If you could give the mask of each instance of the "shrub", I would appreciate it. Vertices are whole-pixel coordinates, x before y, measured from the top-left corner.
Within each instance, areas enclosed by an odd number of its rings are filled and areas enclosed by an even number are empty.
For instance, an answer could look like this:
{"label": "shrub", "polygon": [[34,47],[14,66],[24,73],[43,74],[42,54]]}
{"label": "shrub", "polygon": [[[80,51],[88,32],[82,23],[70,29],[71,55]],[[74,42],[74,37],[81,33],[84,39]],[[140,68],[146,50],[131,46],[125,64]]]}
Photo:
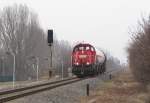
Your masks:
{"label": "shrub", "polygon": [[140,28],[136,31],[132,33],[131,41],[132,39],[132,41],[129,45],[128,49],[128,53],[129,65],[131,70],[134,75],[134,76],[136,79],[137,80],[141,83],[143,84],[141,85],[146,85],[150,83],[150,16],[148,20],[144,19],[143,19],[141,24],[139,24],[139,26]]}

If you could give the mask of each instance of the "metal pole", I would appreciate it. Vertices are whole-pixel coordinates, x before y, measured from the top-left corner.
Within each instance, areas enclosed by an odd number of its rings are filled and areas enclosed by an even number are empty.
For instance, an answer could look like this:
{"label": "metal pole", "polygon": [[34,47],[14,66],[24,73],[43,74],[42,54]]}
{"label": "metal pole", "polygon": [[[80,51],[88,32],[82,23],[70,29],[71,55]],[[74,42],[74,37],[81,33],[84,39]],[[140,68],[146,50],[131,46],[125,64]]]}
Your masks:
{"label": "metal pole", "polygon": [[[3,67],[3,59],[0,59],[1,63],[1,68],[4,68]],[[4,69],[2,69],[2,70],[3,70]],[[2,74],[3,76],[3,73]]]}
{"label": "metal pole", "polygon": [[62,61],[62,80],[63,78],[63,59]]}
{"label": "metal pole", "polygon": [[2,56],[2,76],[6,75],[5,74],[4,67],[4,58]]}
{"label": "metal pole", "polygon": [[16,60],[15,55],[13,52],[12,54],[14,58],[14,59],[13,72],[13,89],[15,86],[15,67],[16,63],[15,62],[16,61],[15,58]]}
{"label": "metal pole", "polygon": [[37,62],[37,80],[38,82],[39,74],[39,58],[38,57],[36,58]]}
{"label": "metal pole", "polygon": [[71,56],[71,69],[72,67],[72,54]]}
{"label": "metal pole", "polygon": [[[52,44],[49,44],[50,48],[50,67],[49,74],[49,78],[51,78],[52,70]],[[51,73],[50,74],[50,72],[51,72]]]}
{"label": "metal pole", "polygon": [[51,57],[49,58],[51,58],[50,65],[52,70],[52,43],[50,46]]}
{"label": "metal pole", "polygon": [[3,70],[3,76],[5,76],[5,67],[4,69],[5,65],[5,59],[3,59],[3,68],[2,66]]}

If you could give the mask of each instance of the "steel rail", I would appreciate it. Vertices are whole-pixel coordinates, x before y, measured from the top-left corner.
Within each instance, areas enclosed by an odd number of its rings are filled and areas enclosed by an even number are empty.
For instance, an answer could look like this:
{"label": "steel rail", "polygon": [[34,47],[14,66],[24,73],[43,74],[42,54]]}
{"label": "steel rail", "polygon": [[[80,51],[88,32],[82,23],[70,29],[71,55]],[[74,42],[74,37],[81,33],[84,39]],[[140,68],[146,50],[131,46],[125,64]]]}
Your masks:
{"label": "steel rail", "polygon": [[[24,87],[13,89],[4,91],[0,91],[0,103],[1,103],[13,100],[19,98],[30,95],[40,92],[47,90],[53,89],[57,87],[63,86],[69,84],[79,81],[86,79],[88,78],[79,78],[73,77],[75,78],[72,78],[61,80],[50,82],[43,83],[35,85]],[[105,75],[107,75],[117,71],[118,70],[113,70],[115,71],[111,71],[105,72],[104,76]]]}
{"label": "steel rail", "polygon": [[5,94],[17,92],[25,90],[34,88],[46,85],[48,85],[56,83],[63,81],[65,81],[70,80],[75,78],[68,78],[70,79],[65,79],[56,81],[50,82],[41,83],[36,85],[28,86],[18,88],[6,90],[4,91],[0,91],[0,96]]}
{"label": "steel rail", "polygon": [[3,93],[1,92],[0,99],[0,103],[6,102],[12,100],[26,96],[37,93],[37,92],[41,92],[46,90],[51,89],[62,86],[73,83],[84,79],[76,78],[69,78],[71,79],[67,79],[53,82],[43,84],[35,85],[33,86],[20,88],[12,90],[5,91],[3,92],[5,94],[1,94]]}

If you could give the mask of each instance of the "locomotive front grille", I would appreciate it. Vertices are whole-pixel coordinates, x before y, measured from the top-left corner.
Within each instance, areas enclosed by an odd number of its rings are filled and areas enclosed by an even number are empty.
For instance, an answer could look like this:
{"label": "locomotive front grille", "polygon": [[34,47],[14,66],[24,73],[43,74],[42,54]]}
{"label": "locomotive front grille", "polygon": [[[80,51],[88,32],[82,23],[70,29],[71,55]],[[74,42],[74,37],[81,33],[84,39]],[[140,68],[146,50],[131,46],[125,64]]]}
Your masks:
{"label": "locomotive front grille", "polygon": [[88,56],[86,55],[79,55],[79,58],[86,58]]}

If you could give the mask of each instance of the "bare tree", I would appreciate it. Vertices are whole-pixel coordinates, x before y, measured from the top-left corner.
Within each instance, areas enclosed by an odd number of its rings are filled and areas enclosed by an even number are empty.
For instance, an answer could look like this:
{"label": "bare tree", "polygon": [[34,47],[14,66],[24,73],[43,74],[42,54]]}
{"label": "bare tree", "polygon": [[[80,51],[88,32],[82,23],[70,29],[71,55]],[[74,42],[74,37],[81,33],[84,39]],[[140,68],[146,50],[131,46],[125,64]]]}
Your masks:
{"label": "bare tree", "polygon": [[136,31],[132,33],[132,41],[129,46],[128,49],[129,56],[128,56],[130,68],[131,69],[133,74],[136,79],[137,80],[145,86],[150,83],[150,44],[149,46],[150,42],[150,17],[148,20],[144,19],[143,18],[143,22],[139,25],[140,28]]}
{"label": "bare tree", "polygon": [[[36,76],[37,58],[39,61],[39,66],[38,64],[39,70],[39,77],[45,71],[49,70],[50,56],[50,50],[47,43],[47,35],[40,26],[37,15],[34,12],[30,11],[28,7],[24,5],[15,5],[13,6],[9,6],[4,8],[0,13],[0,50],[4,51],[0,53],[1,55],[5,56],[7,65],[8,67],[4,69],[7,71],[8,75],[12,75],[14,56],[16,59],[16,78],[17,80],[21,80],[28,79],[28,77],[33,78],[37,77]],[[65,77],[67,74],[67,70],[68,68],[71,64],[71,52],[72,50],[70,45],[69,42],[65,41],[58,41],[55,35],[54,34],[53,55],[53,65],[54,69],[58,72],[62,72],[60,70],[62,62],[63,61],[64,67],[64,71]]]}
{"label": "bare tree", "polygon": [[[26,63],[30,56],[38,56],[40,53],[37,52],[37,49],[40,50],[40,45],[42,50],[42,48],[41,44],[43,43],[44,39],[44,33],[42,29],[40,27],[38,22],[37,15],[34,13],[29,11],[28,7],[24,5],[15,5],[12,7],[5,7],[1,13],[0,22],[0,38],[2,43],[2,47],[3,47],[6,53],[6,54],[10,54],[9,57],[10,58],[14,58],[11,56],[15,56],[16,58],[16,78],[19,79],[24,79],[28,77],[29,76],[25,73],[27,72],[26,67]],[[22,75],[19,75],[20,74]]]}
{"label": "bare tree", "polygon": [[69,67],[71,66],[71,56],[72,48],[69,42],[62,40],[61,41],[55,40],[54,45],[54,55],[53,59],[55,70],[56,68],[56,73],[59,74],[61,74],[62,70],[61,71],[62,68],[62,64],[63,66],[63,70],[64,68],[63,73],[64,71],[64,76],[67,76],[68,68]]}

